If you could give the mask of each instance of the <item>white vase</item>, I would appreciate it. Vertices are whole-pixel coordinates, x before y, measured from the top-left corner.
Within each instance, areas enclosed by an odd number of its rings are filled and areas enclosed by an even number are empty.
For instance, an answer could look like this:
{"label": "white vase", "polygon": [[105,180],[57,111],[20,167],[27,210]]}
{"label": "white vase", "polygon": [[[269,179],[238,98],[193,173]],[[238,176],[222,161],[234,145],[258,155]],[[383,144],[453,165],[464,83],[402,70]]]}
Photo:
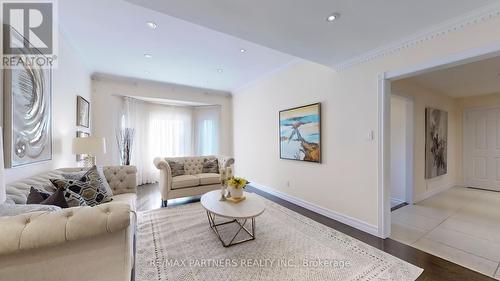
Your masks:
{"label": "white vase", "polygon": [[243,197],[243,193],[244,189],[242,188],[240,188],[238,189],[232,186],[229,186],[229,191],[231,195],[232,198],[237,198],[235,199]]}

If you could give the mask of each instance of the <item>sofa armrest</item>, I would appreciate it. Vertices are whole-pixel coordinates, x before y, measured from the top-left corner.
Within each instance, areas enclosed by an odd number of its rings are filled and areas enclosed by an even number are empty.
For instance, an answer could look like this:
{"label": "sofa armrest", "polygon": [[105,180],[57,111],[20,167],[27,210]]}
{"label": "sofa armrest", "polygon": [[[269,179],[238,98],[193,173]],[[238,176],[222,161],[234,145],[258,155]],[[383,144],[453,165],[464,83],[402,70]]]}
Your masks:
{"label": "sofa armrest", "polygon": [[104,166],[103,169],[104,174],[111,188],[114,195],[126,193],[137,193],[137,168],[134,166]]}
{"label": "sofa armrest", "polygon": [[93,207],[79,207],[69,208],[54,212],[35,212],[9,217],[0,217],[0,224],[0,255],[10,254],[26,250],[58,245],[69,241],[73,241],[93,237],[99,235],[121,231],[130,225],[131,210],[127,204],[119,203],[107,203]]}
{"label": "sofa armrest", "polygon": [[233,157],[228,156],[224,156],[220,155],[222,156],[217,156],[218,161],[220,166],[220,168],[225,168],[229,167],[235,163],[235,161]]}
{"label": "sofa armrest", "polygon": [[156,168],[160,170],[166,170],[170,171],[170,167],[168,163],[164,158],[163,158],[158,157],[154,158],[153,162]]}
{"label": "sofa armrest", "polygon": [[159,185],[160,190],[162,197],[162,201],[164,201],[168,199],[167,193],[172,187],[172,174],[171,169],[167,161],[163,158],[158,157],[153,160],[153,161],[156,168],[160,170]]}

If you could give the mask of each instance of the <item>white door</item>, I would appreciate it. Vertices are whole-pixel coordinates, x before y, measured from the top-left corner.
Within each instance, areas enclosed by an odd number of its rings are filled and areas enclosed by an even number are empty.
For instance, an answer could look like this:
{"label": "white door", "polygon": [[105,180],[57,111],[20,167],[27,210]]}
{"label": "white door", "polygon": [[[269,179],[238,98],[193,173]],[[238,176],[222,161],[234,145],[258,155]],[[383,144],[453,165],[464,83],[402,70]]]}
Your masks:
{"label": "white door", "polygon": [[465,181],[466,186],[484,189],[495,190],[500,191],[500,108],[494,109],[468,110],[464,114],[464,159]]}

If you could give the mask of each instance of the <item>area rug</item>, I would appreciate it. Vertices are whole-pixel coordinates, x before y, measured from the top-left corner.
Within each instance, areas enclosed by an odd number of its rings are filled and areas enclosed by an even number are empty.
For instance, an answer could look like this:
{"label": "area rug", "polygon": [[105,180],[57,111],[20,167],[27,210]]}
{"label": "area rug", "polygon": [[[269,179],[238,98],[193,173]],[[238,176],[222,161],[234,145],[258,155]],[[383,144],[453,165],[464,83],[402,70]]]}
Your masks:
{"label": "area rug", "polygon": [[[256,240],[229,247],[225,249],[209,226],[206,212],[199,203],[166,208],[138,213],[138,220],[136,262],[136,281],[162,281],[166,280],[185,281],[197,281],[290,280],[395,280],[399,281],[414,280],[424,271],[419,268],[346,235],[314,221],[261,197],[266,206],[265,212],[256,219]],[[221,231],[222,237],[229,237],[236,232],[236,224],[228,224]],[[243,230],[236,239],[244,239],[246,234]]]}

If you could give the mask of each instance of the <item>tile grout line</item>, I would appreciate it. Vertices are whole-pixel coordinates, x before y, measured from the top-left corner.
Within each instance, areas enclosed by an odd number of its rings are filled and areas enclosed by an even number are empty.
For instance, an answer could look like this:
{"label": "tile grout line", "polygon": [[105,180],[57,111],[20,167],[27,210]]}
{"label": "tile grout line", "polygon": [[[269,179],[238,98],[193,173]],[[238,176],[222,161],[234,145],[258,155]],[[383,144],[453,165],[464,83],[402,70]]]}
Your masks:
{"label": "tile grout line", "polygon": [[499,271],[500,267],[500,262],[497,267],[492,276],[495,277],[496,275]]}
{"label": "tile grout line", "polygon": [[455,250],[461,251],[462,252],[476,257],[479,258],[490,261],[494,263],[496,263],[499,261],[493,260],[491,259],[486,257],[480,256],[474,253],[467,251],[463,249],[457,248],[455,247],[440,241],[435,240],[431,238],[425,238],[439,244],[446,246]]}
{"label": "tile grout line", "polygon": [[[476,195],[476,196],[467,203],[466,203],[462,206],[458,208],[454,211],[441,222],[432,229],[427,232],[411,245],[412,246],[413,246],[426,236],[432,231],[436,229],[446,221],[461,210],[471,204],[477,199],[478,199],[479,195]],[[425,238],[444,245],[457,250],[473,255],[477,257],[483,258],[491,261],[490,259],[476,255],[472,253],[470,253],[462,249],[456,248],[452,246],[433,239],[429,237]],[[455,231],[458,232],[460,231]]]}
{"label": "tile grout line", "polygon": [[[408,245],[413,246],[424,238],[428,239],[433,241],[444,245],[457,250],[473,255],[477,257],[483,258],[485,257],[478,256],[474,254],[468,252],[461,249],[456,248],[441,242],[433,240],[433,239],[426,237],[428,234],[436,229],[455,214],[466,207],[467,206],[471,204],[478,199],[479,195],[475,195],[472,199],[463,205],[452,212],[451,212],[449,216],[448,216],[433,228],[431,230],[427,231],[424,230],[424,234],[420,237],[414,242]],[[421,215],[422,216],[428,218],[427,216]],[[490,259],[484,258],[488,260]]]}

